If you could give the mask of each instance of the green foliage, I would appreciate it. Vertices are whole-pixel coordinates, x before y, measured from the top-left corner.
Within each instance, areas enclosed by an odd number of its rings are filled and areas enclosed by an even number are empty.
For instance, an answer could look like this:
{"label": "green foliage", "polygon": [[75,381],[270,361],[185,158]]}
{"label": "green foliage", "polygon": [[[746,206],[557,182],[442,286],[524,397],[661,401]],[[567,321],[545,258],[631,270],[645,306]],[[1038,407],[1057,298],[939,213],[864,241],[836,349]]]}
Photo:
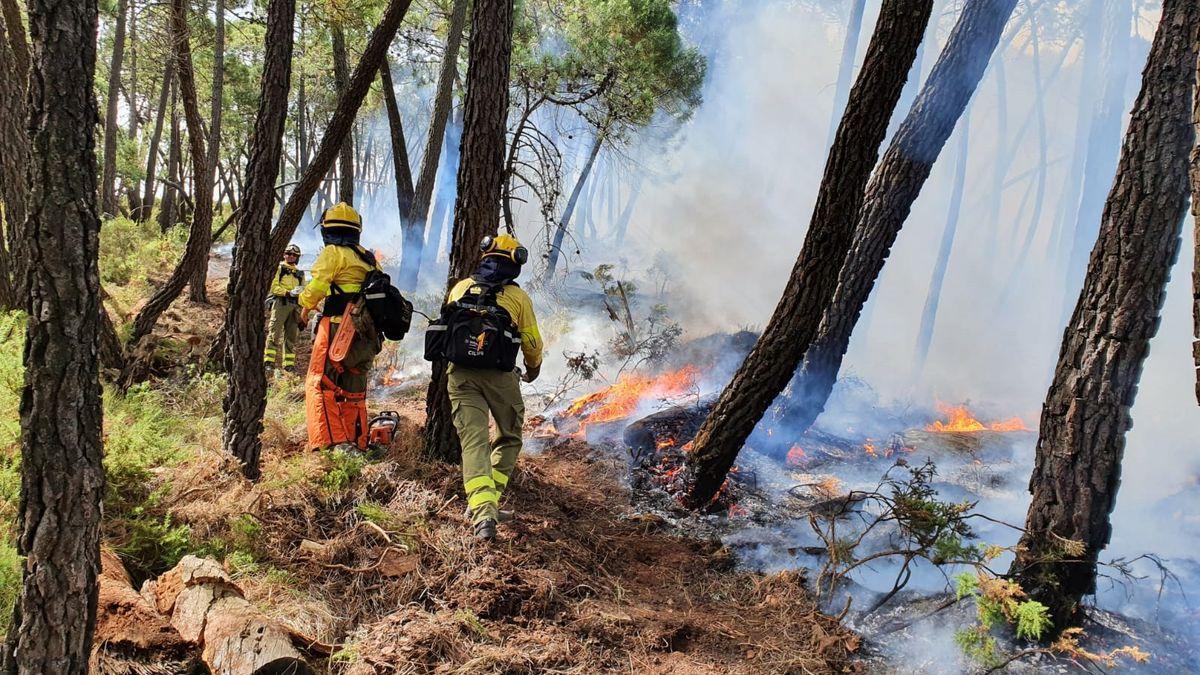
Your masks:
{"label": "green foliage", "polygon": [[116,552],[120,555],[128,570],[135,580],[157,575],[173,567],[192,547],[190,528],[182,524],[174,524],[169,515],[155,516],[150,510],[143,507],[136,507],[120,522],[123,526],[122,536],[114,542]]}
{"label": "green foliage", "polygon": [[172,268],[182,253],[188,233],[179,227],[162,234],[154,220],[143,223],[120,217],[104,221],[101,229],[99,263],[102,284],[120,287],[134,285],[131,296],[122,299],[130,302],[141,293],[149,273]]}
{"label": "green foliage", "polygon": [[956,585],[956,600],[961,600],[970,595],[977,595],[979,592],[979,587],[978,580],[975,574],[971,572],[962,572],[954,577]]}
{"label": "green foliage", "polygon": [[22,560],[15,547],[6,538],[0,541],[0,634],[6,634],[10,624],[14,606],[19,596],[22,582]]}
{"label": "green foliage", "polygon": [[988,669],[997,667],[1002,663],[996,639],[988,633],[986,629],[977,626],[956,631],[954,638],[956,643],[969,658]]}
{"label": "green foliage", "polygon": [[1026,600],[1017,605],[1015,615],[1016,634],[1020,638],[1032,641],[1040,641],[1046,633],[1052,626],[1048,607],[1038,601]]}
{"label": "green foliage", "polygon": [[134,512],[153,497],[151,486],[153,469],[181,460],[185,455],[183,449],[187,441],[179,431],[180,425],[167,414],[161,393],[150,388],[147,383],[131,387],[123,398],[109,391],[105,397],[105,466],[108,486],[105,501],[107,516],[119,518]]}
{"label": "green foliage", "polygon": [[360,475],[363,468],[367,463],[367,459],[356,453],[336,449],[324,451],[324,457],[329,466],[327,473],[321,478],[321,485],[329,494],[343,491]]}

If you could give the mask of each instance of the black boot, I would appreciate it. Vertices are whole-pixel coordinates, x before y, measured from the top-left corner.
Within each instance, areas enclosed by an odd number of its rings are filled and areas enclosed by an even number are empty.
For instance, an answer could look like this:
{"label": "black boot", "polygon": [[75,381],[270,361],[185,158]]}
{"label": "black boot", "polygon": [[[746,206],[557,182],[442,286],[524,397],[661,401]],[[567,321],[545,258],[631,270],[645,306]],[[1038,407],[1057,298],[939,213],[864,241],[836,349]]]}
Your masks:
{"label": "black boot", "polygon": [[496,537],[496,520],[488,518],[477,522],[474,526],[474,534],[477,539],[491,543]]}

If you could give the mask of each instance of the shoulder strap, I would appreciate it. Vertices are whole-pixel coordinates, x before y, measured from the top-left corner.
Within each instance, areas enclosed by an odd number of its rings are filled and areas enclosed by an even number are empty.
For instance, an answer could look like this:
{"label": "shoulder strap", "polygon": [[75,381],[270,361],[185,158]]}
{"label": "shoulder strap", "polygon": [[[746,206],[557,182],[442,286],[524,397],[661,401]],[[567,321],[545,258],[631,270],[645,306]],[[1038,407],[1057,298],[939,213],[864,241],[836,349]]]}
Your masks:
{"label": "shoulder strap", "polygon": [[354,245],[352,248],[361,260],[373,268],[378,268],[378,264],[375,255],[360,245]]}

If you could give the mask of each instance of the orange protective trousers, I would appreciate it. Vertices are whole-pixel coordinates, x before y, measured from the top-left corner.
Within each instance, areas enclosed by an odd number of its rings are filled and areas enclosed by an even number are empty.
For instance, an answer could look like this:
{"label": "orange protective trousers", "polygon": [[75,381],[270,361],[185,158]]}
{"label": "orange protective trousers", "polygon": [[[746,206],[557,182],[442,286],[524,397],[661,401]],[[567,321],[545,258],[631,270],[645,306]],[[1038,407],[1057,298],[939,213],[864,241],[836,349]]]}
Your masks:
{"label": "orange protective trousers", "polygon": [[[329,316],[321,317],[314,341],[305,383],[305,399],[308,445],[308,449],[325,449],[341,443],[352,443],[363,449],[367,448],[368,434],[366,391],[369,369],[378,350],[378,337],[355,330],[347,312],[340,323],[334,323]],[[354,332],[348,349],[336,349],[335,344],[339,331],[348,329]]]}

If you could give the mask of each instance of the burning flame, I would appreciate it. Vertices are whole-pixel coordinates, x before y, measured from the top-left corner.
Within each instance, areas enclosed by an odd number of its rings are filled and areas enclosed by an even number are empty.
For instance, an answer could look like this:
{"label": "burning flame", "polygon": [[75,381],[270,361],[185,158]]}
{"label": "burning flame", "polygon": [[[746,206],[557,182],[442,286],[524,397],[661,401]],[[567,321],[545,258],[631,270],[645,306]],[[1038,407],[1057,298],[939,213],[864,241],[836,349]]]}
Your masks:
{"label": "burning flame", "polygon": [[803,448],[797,444],[792,446],[787,453],[786,461],[786,465],[791,466],[800,466],[806,461],[806,454]]}
{"label": "burning flame", "polygon": [[947,417],[948,421],[944,422],[938,420],[926,426],[927,431],[939,433],[955,432],[960,433],[970,433],[984,431],[1004,432],[1027,431],[1028,428],[1020,417],[1013,417],[1007,420],[995,422],[986,425],[978,420],[964,405],[956,406],[949,406],[938,404],[939,413]]}
{"label": "burning flame", "polygon": [[398,368],[390,365],[381,378],[381,385],[385,387],[390,387],[402,383],[403,378]]}
{"label": "burning flame", "polygon": [[629,373],[621,376],[613,385],[575,400],[566,410],[566,414],[578,417],[582,423],[595,424],[623,419],[635,413],[642,401],[651,398],[668,398],[681,396],[692,391],[701,374],[697,367],[688,365],[679,370],[652,376]]}

